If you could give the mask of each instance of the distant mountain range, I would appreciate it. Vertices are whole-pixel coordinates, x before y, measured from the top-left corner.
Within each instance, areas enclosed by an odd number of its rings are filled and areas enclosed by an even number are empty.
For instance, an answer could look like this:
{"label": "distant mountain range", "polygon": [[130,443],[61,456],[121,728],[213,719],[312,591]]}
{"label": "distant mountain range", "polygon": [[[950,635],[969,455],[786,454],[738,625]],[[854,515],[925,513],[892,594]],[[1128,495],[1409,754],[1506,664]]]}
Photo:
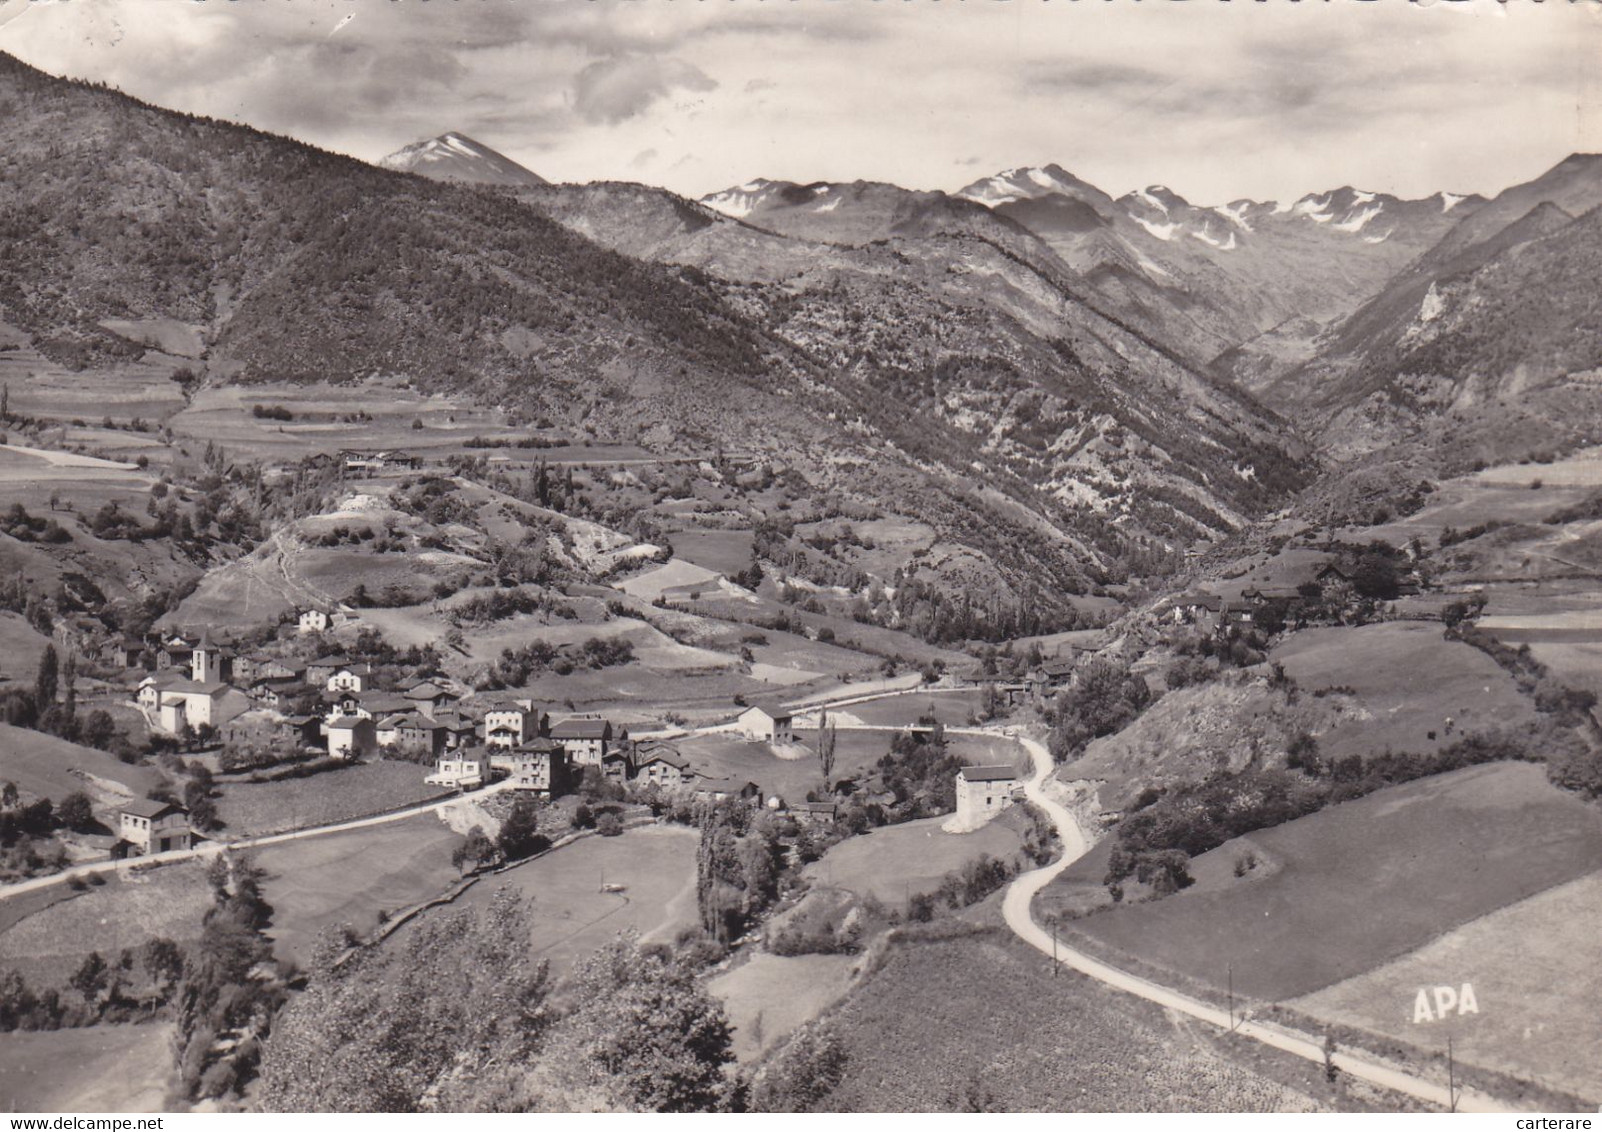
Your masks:
{"label": "distant mountain range", "polygon": [[[1095,307],[1185,362],[1250,391],[1319,434],[1329,429],[1332,455],[1390,445],[1454,405],[1520,416],[1526,438],[1547,424],[1562,434],[1599,413],[1557,413],[1575,388],[1570,378],[1602,364],[1592,296],[1597,272],[1593,211],[1602,201],[1602,157],[1575,154],[1535,180],[1510,187],[1492,199],[1444,191],[1416,201],[1347,186],[1286,202],[1239,200],[1203,208],[1159,184],[1116,198],[1057,165],[1011,169],[976,181],[953,194],[903,191],[891,186],[751,182],[703,197],[702,204],[770,231],[848,246],[941,230],[979,233],[1026,256],[1031,235],[1036,263],[1049,251],[1069,287]],[[1002,224],[989,224],[962,204],[980,205]],[[1551,284],[1560,278],[1574,281],[1560,293]],[[1482,442],[1496,429],[1476,426]]]}
{"label": "distant mountain range", "polygon": [[1442,194],[1414,202],[1345,187],[1285,205],[1245,200],[1203,209],[1158,186],[1115,199],[1056,166],[1006,171],[954,193],[910,191],[891,184],[755,181],[694,201],[638,184],[552,185],[459,132],[409,146],[376,167],[263,133],[156,109],[107,90],[51,78],[0,54],[0,159],[28,175],[0,178],[0,321],[56,362],[87,368],[141,353],[112,326],[159,317],[189,326],[205,348],[192,364],[208,382],[345,381],[383,373],[505,407],[518,416],[667,448],[720,446],[764,452],[839,498],[929,522],[957,552],[930,557],[919,574],[974,600],[1063,608],[1068,596],[1171,567],[1180,549],[1283,506],[1320,471],[1322,460],[1415,441],[1456,453],[1453,406],[1480,405],[1474,442],[1513,444],[1556,428],[1576,438],[1602,418],[1585,374],[1602,363],[1597,292],[1602,161],[1579,157],[1492,200]]}
{"label": "distant mountain range", "polygon": [[1226,375],[1260,385],[1300,358],[1279,341],[1255,341],[1294,325],[1303,352],[1310,337],[1352,311],[1481,202],[1479,197],[1443,193],[1419,202],[1344,187],[1287,204],[1241,200],[1214,207],[1196,207],[1166,187],[1154,186],[1116,198],[1055,165],[1008,170],[977,181],[954,194],[906,192],[885,186],[780,183],[758,180],[701,198],[707,206],[774,231],[834,242],[882,238],[955,222],[971,228],[980,223],[970,216],[955,220],[964,203],[977,205],[1037,237],[1117,316],[1153,336],[1195,366],[1208,366],[1227,354]]}

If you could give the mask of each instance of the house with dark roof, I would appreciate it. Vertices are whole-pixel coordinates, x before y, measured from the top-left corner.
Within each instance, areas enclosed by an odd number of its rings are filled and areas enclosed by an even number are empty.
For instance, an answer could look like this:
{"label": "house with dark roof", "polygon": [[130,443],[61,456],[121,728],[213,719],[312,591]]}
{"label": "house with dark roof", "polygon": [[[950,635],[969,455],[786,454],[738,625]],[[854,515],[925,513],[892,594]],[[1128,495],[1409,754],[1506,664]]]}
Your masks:
{"label": "house with dark roof", "polygon": [[821,824],[829,824],[835,821],[838,813],[839,805],[836,801],[805,801],[792,804],[787,807],[790,814],[799,822],[806,825]]}
{"label": "house with dark roof", "polygon": [[194,837],[188,821],[188,810],[174,802],[146,799],[135,799],[122,806],[119,812],[119,848],[112,850],[116,856],[143,855],[191,848]]}
{"label": "house with dark roof", "polygon": [[353,759],[369,753],[376,748],[376,725],[370,717],[355,717],[345,716],[328,721],[325,726],[328,754],[334,758]]}
{"label": "house with dark roof", "polygon": [[675,790],[691,784],[699,776],[684,757],[674,748],[666,746],[653,746],[636,752],[635,782],[665,790]]}
{"label": "house with dark roof", "polygon": [[318,686],[326,686],[328,679],[341,669],[349,666],[352,662],[350,658],[341,654],[318,657],[306,665],[305,676],[307,683]]}
{"label": "house with dark roof", "polygon": [[576,766],[600,765],[605,755],[612,745],[614,734],[610,721],[596,715],[581,715],[567,718],[552,724],[550,728],[550,738],[562,744]]}
{"label": "house with dark roof", "polygon": [[691,783],[694,797],[701,801],[723,801],[729,799],[737,799],[749,802],[760,802],[760,789],[754,782],[730,778],[698,778]]}
{"label": "house with dark roof", "polygon": [[492,766],[504,757],[509,763],[509,783],[511,789],[535,793],[545,798],[554,799],[569,792],[577,779],[567,753],[559,744],[548,741],[538,741],[499,755],[491,755]]}
{"label": "house with dark roof", "polygon": [[437,682],[425,680],[413,685],[402,693],[403,697],[417,710],[432,717],[437,713],[455,705],[462,697]]}
{"label": "house with dark roof", "polygon": [[1016,769],[1009,765],[991,765],[987,766],[965,766],[957,774],[955,779],[958,823],[966,828],[975,828],[1012,803],[1015,790],[1021,788],[1021,779]]}
{"label": "house with dark roof", "polygon": [[748,705],[737,717],[736,724],[739,732],[751,741],[778,744],[788,744],[793,742],[793,713],[780,705],[769,703]]}

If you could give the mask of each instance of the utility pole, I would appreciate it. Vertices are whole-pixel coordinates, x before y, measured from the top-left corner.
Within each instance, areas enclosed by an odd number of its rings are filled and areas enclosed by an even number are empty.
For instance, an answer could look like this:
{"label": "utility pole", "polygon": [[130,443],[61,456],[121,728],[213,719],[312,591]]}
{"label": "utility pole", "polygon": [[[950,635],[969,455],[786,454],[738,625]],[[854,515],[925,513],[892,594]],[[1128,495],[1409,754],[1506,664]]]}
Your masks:
{"label": "utility pole", "polygon": [[1230,1031],[1233,1033],[1236,1027],[1235,1013],[1233,1003],[1233,969],[1232,962],[1227,965],[1227,989],[1230,1026]]}
{"label": "utility pole", "polygon": [[1449,1087],[1448,1091],[1449,1099],[1449,1111],[1455,1113],[1458,1096],[1455,1084],[1455,1067],[1452,1037],[1448,1033],[1448,1059]]}
{"label": "utility pole", "polygon": [[1054,916],[1051,921],[1052,926],[1053,962],[1053,978],[1057,977],[1059,968],[1058,944],[1057,933],[1057,921]]}

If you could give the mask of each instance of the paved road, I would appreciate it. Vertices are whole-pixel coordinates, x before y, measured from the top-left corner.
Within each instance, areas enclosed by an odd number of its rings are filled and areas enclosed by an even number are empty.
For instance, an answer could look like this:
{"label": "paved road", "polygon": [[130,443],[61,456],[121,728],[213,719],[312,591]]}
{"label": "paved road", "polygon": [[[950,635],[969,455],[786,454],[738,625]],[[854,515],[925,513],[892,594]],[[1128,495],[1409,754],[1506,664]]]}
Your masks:
{"label": "paved road", "polygon": [[[1105,984],[1179,1012],[1322,1065],[1325,1055],[1322,1046],[1311,1040],[1259,1022],[1234,1020],[1225,1010],[1121,970],[1055,942],[1052,935],[1032,919],[1032,902],[1035,895],[1090,847],[1075,817],[1063,806],[1046,795],[1044,787],[1055,768],[1046,746],[1026,737],[1014,736],[1029,752],[1037,771],[1025,785],[1025,797],[1047,814],[1056,827],[1065,849],[1061,859],[1018,877],[1007,890],[1003,906],[1004,919],[1013,932],[1046,955],[1053,955],[1063,964]],[[1446,1108],[1450,1105],[1446,1083],[1430,1081],[1338,1051],[1333,1056],[1334,1065],[1345,1074]],[[1484,1112],[1517,1112],[1485,1094],[1461,1090],[1456,1104],[1459,1111]]]}
{"label": "paved road", "polygon": [[130,858],[124,861],[106,860],[80,865],[62,872],[39,877],[0,887],[0,901],[23,893],[69,882],[71,878],[113,872],[120,868],[140,867],[214,856],[224,851],[252,848],[346,832],[390,823],[429,813],[437,814],[463,797],[481,798],[508,788],[511,780],[504,780],[467,795],[459,795],[369,817],[282,833],[227,841],[207,841],[194,848]]}

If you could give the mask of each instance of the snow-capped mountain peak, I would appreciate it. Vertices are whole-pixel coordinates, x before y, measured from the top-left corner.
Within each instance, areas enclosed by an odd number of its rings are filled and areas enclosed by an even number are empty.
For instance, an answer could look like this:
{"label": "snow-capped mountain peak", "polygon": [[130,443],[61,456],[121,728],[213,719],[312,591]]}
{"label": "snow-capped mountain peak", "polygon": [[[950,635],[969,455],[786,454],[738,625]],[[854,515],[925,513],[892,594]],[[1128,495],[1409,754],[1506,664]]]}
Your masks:
{"label": "snow-capped mountain peak", "polygon": [[700,203],[716,211],[738,219],[747,217],[772,195],[785,187],[786,183],[757,178],[740,185],[709,194],[700,198]]}
{"label": "snow-capped mountain peak", "polygon": [[436,137],[415,142],[381,159],[378,164],[385,169],[418,174],[431,179],[517,187],[547,185],[546,180],[491,148],[459,132],[451,131]]}

